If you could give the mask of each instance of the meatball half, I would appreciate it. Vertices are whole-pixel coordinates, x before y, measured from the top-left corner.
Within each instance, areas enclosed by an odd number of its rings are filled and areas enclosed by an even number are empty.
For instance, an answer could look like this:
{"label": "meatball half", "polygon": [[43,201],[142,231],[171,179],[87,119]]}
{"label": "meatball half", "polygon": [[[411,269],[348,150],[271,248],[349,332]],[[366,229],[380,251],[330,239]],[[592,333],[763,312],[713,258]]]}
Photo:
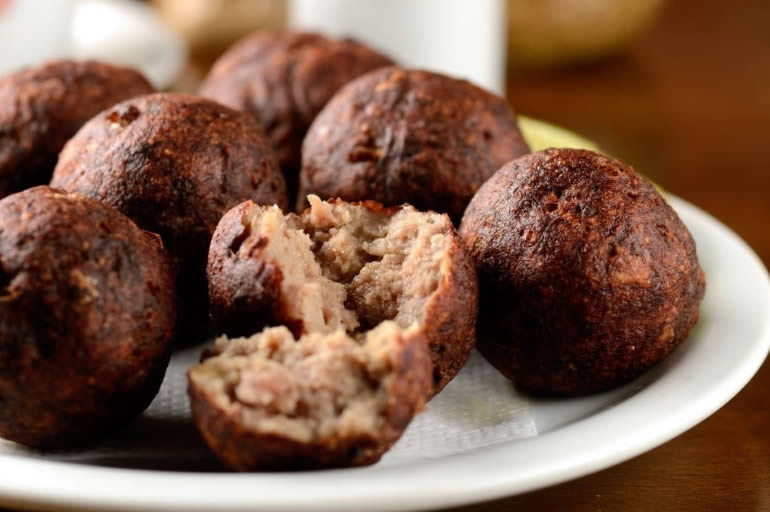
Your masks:
{"label": "meatball half", "polygon": [[194,421],[212,452],[231,468],[242,471],[304,469],[357,466],[375,463],[398,440],[414,416],[422,409],[432,387],[430,354],[418,326],[402,329],[392,322],[384,322],[357,342],[340,330],[330,334],[314,333],[305,335],[297,340],[286,327],[273,327],[249,338],[220,339],[208,358],[188,371],[188,387]]}
{"label": "meatball half", "polygon": [[51,185],[99,200],[120,210],[144,229],[160,234],[179,271],[180,305],[189,325],[207,317],[207,304],[205,270],[209,242],[219,220],[226,211],[245,200],[283,207],[287,205],[285,185],[273,153],[257,123],[249,116],[209,100],[186,94],[160,93],[127,100],[103,112],[88,122],[63,149]]}
{"label": "meatball half", "polygon": [[213,238],[209,254],[208,271],[211,311],[220,330],[231,335],[251,334],[268,325],[286,325],[296,337],[308,333],[330,333],[343,330],[354,335],[390,319],[403,328],[417,324],[429,346],[433,359],[435,393],[441,390],[464,366],[475,343],[475,323],[477,307],[477,279],[473,265],[447,215],[419,212],[410,206],[386,208],[375,202],[349,203],[339,200],[324,202],[315,196],[310,196],[311,208],[301,215],[285,215],[276,207],[261,207],[249,202],[239,205],[224,216]]}
{"label": "meatball half", "polygon": [[345,86],[327,105],[314,121],[304,141],[299,200],[304,204],[306,194],[317,194],[323,198],[336,197],[351,201],[374,200],[387,205],[412,204],[419,209],[447,213],[458,223],[466,206],[477,189],[504,163],[529,152],[518,126],[515,114],[503,99],[468,82],[429,72],[388,67],[368,73]]}
{"label": "meatball half", "polygon": [[552,149],[527,155],[504,166],[476,194],[463,217],[460,232],[476,262],[481,289],[479,350],[495,367],[521,387],[538,393],[575,394],[595,392],[625,383],[668,355],[687,335],[698,319],[699,307],[705,288],[705,276],[698,262],[695,244],[687,228],[653,186],[627,165],[588,150]]}
{"label": "meatball half", "polygon": [[58,155],[64,145],[86,121],[103,110],[123,100],[152,92],[152,87],[140,73],[134,70],[95,61],[58,60],[12,73],[0,78],[0,197],[37,185],[48,184],[56,164]]}
{"label": "meatball half", "polygon": [[66,448],[93,442],[140,414],[156,395],[168,364],[176,315],[174,283],[171,263],[157,235],[143,231],[117,210],[91,199],[45,187],[36,187],[4,198],[0,203],[0,437],[38,448]]}
{"label": "meatball half", "polygon": [[347,82],[371,70],[393,64],[389,58],[358,42],[348,39],[332,39],[315,33],[295,32],[258,32],[244,38],[223,54],[215,64],[200,89],[200,94],[236,109],[248,112],[258,120],[265,130],[276,152],[287,181],[293,202],[301,161],[302,141],[311,122],[332,96]]}

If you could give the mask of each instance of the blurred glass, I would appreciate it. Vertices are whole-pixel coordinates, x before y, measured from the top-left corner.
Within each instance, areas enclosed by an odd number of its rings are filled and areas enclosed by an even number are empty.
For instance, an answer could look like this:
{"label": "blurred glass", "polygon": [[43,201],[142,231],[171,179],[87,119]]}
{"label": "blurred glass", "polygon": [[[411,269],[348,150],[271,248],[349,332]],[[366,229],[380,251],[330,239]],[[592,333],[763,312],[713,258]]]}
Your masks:
{"label": "blurred glass", "polygon": [[505,1],[499,0],[378,0],[291,0],[290,25],[302,28],[309,28],[337,36],[350,36],[384,51],[404,66],[432,70],[467,79],[499,94],[504,93],[505,73]]}
{"label": "blurred glass", "polygon": [[172,27],[183,36],[197,58],[215,57],[226,49],[234,42],[245,35],[257,29],[277,29],[285,26],[287,9],[285,0],[153,0],[161,14]]}
{"label": "blurred glass", "polygon": [[575,62],[595,60],[621,51],[652,23],[665,0],[508,0],[508,62],[515,67],[539,67],[559,65]]}

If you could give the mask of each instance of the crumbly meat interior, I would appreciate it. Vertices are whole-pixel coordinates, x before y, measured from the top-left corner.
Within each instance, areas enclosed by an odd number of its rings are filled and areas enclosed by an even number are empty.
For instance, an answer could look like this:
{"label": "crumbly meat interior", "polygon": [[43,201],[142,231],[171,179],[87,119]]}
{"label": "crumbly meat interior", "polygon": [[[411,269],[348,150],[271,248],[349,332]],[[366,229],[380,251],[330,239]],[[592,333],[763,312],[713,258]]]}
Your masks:
{"label": "crumbly meat interior", "polygon": [[321,201],[317,196],[309,196],[311,208],[300,216],[292,214],[284,217],[276,207],[258,211],[252,221],[252,231],[268,240],[266,256],[279,263],[284,275],[283,293],[288,300],[293,318],[303,319],[307,332],[329,333],[341,327],[351,334],[371,328],[386,320],[392,320],[404,328],[421,320],[427,303],[449,270],[452,224],[446,216],[430,212],[420,212],[410,207],[398,209],[394,213],[362,205]]}
{"label": "crumbly meat interior", "polygon": [[254,208],[248,212],[249,218],[245,220],[250,224],[251,231],[267,241],[263,254],[264,258],[278,264],[283,275],[282,290],[291,318],[302,319],[307,332],[331,333],[341,328],[346,331],[353,331],[359,326],[355,313],[341,306],[345,302],[346,292],[344,286],[331,280],[325,276],[311,249],[314,243],[296,223],[297,219],[293,217],[285,217],[277,205],[266,209]]}
{"label": "crumbly meat interior", "polygon": [[210,396],[217,406],[227,414],[237,416],[249,430],[263,434],[273,434],[303,443],[322,442],[326,439],[375,435],[383,426],[393,374],[392,357],[397,354],[406,332],[392,322],[385,322],[368,332],[361,343],[339,330],[331,334],[312,333],[295,340],[290,331],[284,326],[269,328],[248,338],[219,339],[213,351],[214,355],[190,370],[191,382]]}

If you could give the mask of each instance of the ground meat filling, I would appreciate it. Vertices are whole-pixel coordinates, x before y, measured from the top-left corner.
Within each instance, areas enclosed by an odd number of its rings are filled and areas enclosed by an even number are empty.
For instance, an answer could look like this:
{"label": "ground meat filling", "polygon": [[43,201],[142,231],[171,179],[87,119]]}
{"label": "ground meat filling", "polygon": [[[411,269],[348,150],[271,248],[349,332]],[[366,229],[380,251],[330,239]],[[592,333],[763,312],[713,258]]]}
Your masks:
{"label": "ground meat filling", "polygon": [[306,332],[331,333],[341,328],[346,331],[353,331],[359,326],[355,313],[345,308],[346,291],[343,285],[335,282],[326,277],[311,250],[313,242],[296,223],[296,219],[284,216],[278,207],[274,206],[269,208],[253,208],[247,211],[244,223],[250,233],[255,233],[268,243],[263,250],[264,258],[279,264],[283,277],[281,285],[290,318],[303,321]]}
{"label": "ground meat filling", "polygon": [[238,417],[246,429],[263,434],[272,434],[304,443],[321,443],[328,439],[378,435],[384,425],[393,376],[392,355],[398,352],[404,331],[392,322],[385,322],[365,335],[363,341],[356,341],[339,330],[331,334],[311,333],[296,340],[285,326],[270,328],[248,338],[219,339],[211,357],[190,370],[190,382],[213,398],[217,406],[229,416]]}
{"label": "ground meat filling", "polygon": [[355,336],[387,319],[404,328],[415,322],[421,322],[428,302],[439,286],[442,276],[450,274],[451,223],[446,216],[430,212],[424,213],[409,207],[392,210],[383,210],[362,205],[321,201],[317,196],[309,196],[311,208],[300,216],[292,214],[284,216],[278,208],[251,208],[244,221],[249,226],[251,235],[256,234],[266,240],[265,257],[278,263],[283,274],[282,291],[290,309],[289,316],[304,322],[306,332],[329,333],[341,328]]}

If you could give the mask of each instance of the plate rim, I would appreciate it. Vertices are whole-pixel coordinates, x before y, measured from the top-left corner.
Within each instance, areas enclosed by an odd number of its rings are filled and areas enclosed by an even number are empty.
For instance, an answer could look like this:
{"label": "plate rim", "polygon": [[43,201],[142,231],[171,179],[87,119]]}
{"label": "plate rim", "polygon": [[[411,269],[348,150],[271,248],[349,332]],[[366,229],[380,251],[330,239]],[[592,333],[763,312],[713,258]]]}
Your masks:
{"label": "plate rim", "polygon": [[[496,469],[517,456],[531,452],[546,440],[554,448],[568,446],[575,435],[590,439],[597,426],[608,421],[623,423],[618,417],[632,412],[638,393],[606,409],[534,438],[511,441],[465,453],[400,465],[296,473],[266,474],[197,473],[98,467],[0,454],[0,505],[25,508],[34,506],[83,507],[104,510],[134,510],[138,509],[204,511],[215,507],[220,510],[366,510],[431,508],[462,505],[530,491],[560,483],[610,467],[654,448],[690,429],[721,408],[747,384],[760,368],[770,349],[770,277],[763,263],[746,242],[721,222],[703,210],[670,194],[667,198],[679,215],[700,221],[722,238],[726,238],[750,260],[766,302],[767,315],[762,315],[758,338],[751,343],[750,349],[727,376],[676,412],[648,420],[656,425],[650,432],[640,433],[637,427],[632,440],[616,437],[590,453],[583,450],[559,463],[541,465],[523,477],[519,474],[513,478]],[[440,481],[441,494],[427,492],[421,487],[425,478],[403,478],[404,467]],[[473,466],[474,479],[463,478],[456,471],[463,466]],[[110,485],[90,486],[84,496],[82,484],[108,480]],[[203,482],[217,486],[214,493],[201,492]],[[334,492],[335,484],[349,486],[342,495]],[[232,502],[221,503],[222,496],[237,496]],[[657,379],[641,389],[640,394],[652,388]],[[39,482],[53,485],[41,493]],[[268,491],[293,489],[289,494]],[[253,501],[262,492],[260,501]]]}

